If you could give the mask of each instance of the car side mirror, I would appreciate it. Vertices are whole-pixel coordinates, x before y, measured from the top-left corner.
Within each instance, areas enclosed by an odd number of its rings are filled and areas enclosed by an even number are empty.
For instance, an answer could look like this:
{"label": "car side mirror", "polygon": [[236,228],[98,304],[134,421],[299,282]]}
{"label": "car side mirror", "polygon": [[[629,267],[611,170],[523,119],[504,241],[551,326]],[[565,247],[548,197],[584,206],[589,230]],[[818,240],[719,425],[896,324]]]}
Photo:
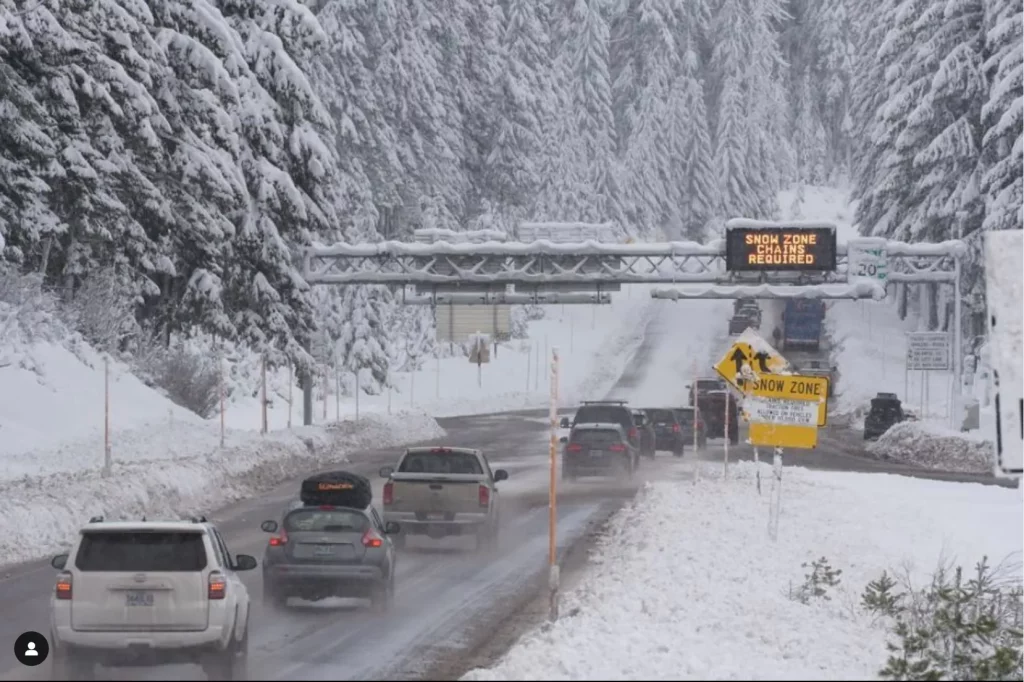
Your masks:
{"label": "car side mirror", "polygon": [[388,535],[394,535],[400,533],[400,526],[397,522],[389,521],[385,523],[384,531]]}
{"label": "car side mirror", "polygon": [[559,441],[561,444],[565,444],[568,443],[568,438],[564,436],[560,437]]}
{"label": "car side mirror", "polygon": [[390,478],[394,471],[394,466],[384,466],[380,468],[379,473],[380,477],[386,479]]}
{"label": "car side mirror", "polygon": [[508,479],[509,475],[507,471],[503,469],[496,469],[493,476],[495,482],[503,481]]}
{"label": "car side mirror", "polygon": [[250,555],[244,554],[237,554],[235,557],[234,566],[234,570],[239,571],[246,571],[255,569],[257,567],[258,563],[256,558]]}
{"label": "car side mirror", "polygon": [[568,418],[567,417],[563,417],[560,422],[560,428],[570,428],[570,422]]}
{"label": "car side mirror", "polygon": [[69,556],[66,552],[65,554],[60,554],[53,557],[50,562],[52,567],[58,570],[63,570],[67,563]]}
{"label": "car side mirror", "polygon": [[278,523],[273,520],[266,520],[261,524],[261,528],[264,532],[269,533],[275,533],[278,529]]}

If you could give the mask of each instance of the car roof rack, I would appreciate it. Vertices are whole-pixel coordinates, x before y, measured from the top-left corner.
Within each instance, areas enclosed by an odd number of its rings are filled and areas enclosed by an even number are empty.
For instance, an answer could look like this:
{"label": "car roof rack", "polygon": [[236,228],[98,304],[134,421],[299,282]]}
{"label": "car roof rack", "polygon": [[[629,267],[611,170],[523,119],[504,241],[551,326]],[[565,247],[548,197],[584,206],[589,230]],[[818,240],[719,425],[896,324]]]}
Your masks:
{"label": "car roof rack", "polygon": [[104,517],[101,515],[97,515],[99,516],[94,516],[89,519],[88,523],[92,524],[93,523],[100,523],[104,522]]}
{"label": "car roof rack", "polygon": [[582,401],[582,405],[605,404],[625,405],[629,401],[623,400],[612,400],[596,400]]}
{"label": "car roof rack", "polygon": [[206,515],[199,515],[190,517],[190,521],[193,523],[207,523],[208,521]]}

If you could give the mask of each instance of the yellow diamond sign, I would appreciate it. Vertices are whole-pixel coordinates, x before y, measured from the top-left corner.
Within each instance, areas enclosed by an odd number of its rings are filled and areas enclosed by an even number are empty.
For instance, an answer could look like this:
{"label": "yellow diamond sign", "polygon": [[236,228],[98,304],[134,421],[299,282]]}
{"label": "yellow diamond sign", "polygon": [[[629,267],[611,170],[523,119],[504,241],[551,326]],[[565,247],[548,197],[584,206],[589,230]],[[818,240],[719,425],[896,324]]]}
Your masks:
{"label": "yellow diamond sign", "polygon": [[714,369],[724,380],[738,390],[745,392],[749,388],[748,384],[756,382],[762,374],[777,374],[786,370],[790,366],[786,359],[757,333],[749,329],[739,336],[719,362],[715,364]]}

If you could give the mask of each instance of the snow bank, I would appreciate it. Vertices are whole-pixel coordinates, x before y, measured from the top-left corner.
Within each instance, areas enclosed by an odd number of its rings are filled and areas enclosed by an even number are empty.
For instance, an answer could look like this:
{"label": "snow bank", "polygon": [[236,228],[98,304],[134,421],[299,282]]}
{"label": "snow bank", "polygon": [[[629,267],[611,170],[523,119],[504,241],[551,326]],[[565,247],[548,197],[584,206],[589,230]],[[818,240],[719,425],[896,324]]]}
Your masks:
{"label": "snow bank", "polygon": [[443,437],[444,432],[432,418],[410,412],[391,416],[371,415],[357,421],[271,433],[263,437],[251,432],[229,432],[223,450],[219,446],[219,428],[209,424],[189,425],[172,434],[162,429],[137,429],[120,434],[120,452],[108,477],[101,475],[101,452],[94,455],[67,447],[58,461],[38,455],[44,475],[28,475],[0,482],[0,499],[4,500],[4,512],[0,517],[0,554],[6,563],[34,559],[59,550],[89,517],[102,514],[109,519],[170,516],[208,512],[239,499],[255,496],[291,478],[318,468],[347,461],[346,454],[361,449],[388,447],[404,443]]}
{"label": "snow bank", "polygon": [[[613,295],[611,305],[545,305],[546,317],[528,322],[528,338],[501,343],[478,374],[477,366],[460,352],[449,358],[425,358],[416,372],[395,371],[390,375],[393,388],[378,395],[359,395],[358,413],[388,414],[399,409],[417,410],[439,417],[547,407],[549,399],[551,349],[560,350],[560,401],[568,406],[578,399],[602,396],[616,380],[640,340],[653,304],[649,285],[629,285]],[[331,377],[327,392],[326,419],[324,412],[324,379],[319,376],[314,389],[314,424],[353,416],[357,411],[353,375]],[[301,392],[293,388],[289,405],[289,372],[285,370],[268,373],[268,422],[271,429],[281,429],[290,424],[302,424]],[[253,360],[227,409],[226,423],[233,428],[258,429],[261,421],[258,364]],[[346,388],[339,397],[335,385],[338,380]]]}
{"label": "snow bank", "polygon": [[881,458],[944,471],[990,474],[993,469],[993,446],[979,435],[956,432],[937,424],[925,422],[905,422],[892,426],[878,440],[867,445],[867,451]]}
{"label": "snow bank", "polygon": [[[85,443],[92,443],[98,457],[102,457],[104,422],[104,357],[85,343],[73,337],[63,343],[44,342],[25,345],[18,348],[16,361],[0,369],[0,455],[4,464],[0,478],[26,473],[22,471],[11,472],[11,455],[23,454],[31,460],[36,458],[35,451],[59,449],[64,443],[76,443],[77,457],[85,450]],[[154,389],[147,386],[121,362],[109,361],[110,427],[112,431],[170,424],[182,426],[201,424],[205,421],[192,412],[176,405]]]}
{"label": "snow bank", "polygon": [[[698,486],[683,480],[650,484],[633,505],[615,516],[579,586],[564,595],[559,621],[523,638],[494,668],[469,672],[463,680],[873,679],[886,660],[886,633],[858,608],[860,593],[884,569],[908,568],[918,581],[933,571],[942,556],[967,567],[986,554],[993,566],[1012,554],[1019,562],[1024,528],[1020,491],[1001,488],[918,480],[895,476],[808,471],[799,467],[784,469],[782,514],[776,543],[767,538],[770,467],[762,464],[763,496],[755,491],[753,463],[739,463],[730,468],[729,480],[721,480],[719,467],[707,467]],[[808,570],[800,566],[822,557],[842,573],[840,586],[831,589],[831,600],[803,604],[789,598],[790,589],[802,585]]]}

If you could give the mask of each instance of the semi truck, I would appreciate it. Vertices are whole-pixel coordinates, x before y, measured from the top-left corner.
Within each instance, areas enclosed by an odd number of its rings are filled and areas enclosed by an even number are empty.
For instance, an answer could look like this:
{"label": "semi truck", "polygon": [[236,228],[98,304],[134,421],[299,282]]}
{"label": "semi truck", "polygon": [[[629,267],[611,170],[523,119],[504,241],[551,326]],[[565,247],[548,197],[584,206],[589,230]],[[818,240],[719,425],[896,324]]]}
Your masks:
{"label": "semi truck", "polygon": [[782,350],[807,350],[816,351],[820,349],[822,332],[825,313],[825,306],[823,301],[806,299],[792,299],[787,301],[782,317],[783,326],[782,335]]}

